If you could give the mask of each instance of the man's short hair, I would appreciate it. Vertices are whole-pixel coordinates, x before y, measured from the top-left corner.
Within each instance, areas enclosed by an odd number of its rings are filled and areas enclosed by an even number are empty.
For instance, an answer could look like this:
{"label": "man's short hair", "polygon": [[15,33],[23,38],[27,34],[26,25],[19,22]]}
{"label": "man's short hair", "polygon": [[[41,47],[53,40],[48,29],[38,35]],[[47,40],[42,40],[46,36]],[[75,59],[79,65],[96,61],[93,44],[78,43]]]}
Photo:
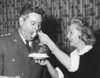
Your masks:
{"label": "man's short hair", "polygon": [[20,12],[20,17],[22,15],[26,15],[30,13],[36,13],[42,15],[44,14],[44,10],[42,8],[36,7],[35,7],[31,4],[25,4],[22,8]]}

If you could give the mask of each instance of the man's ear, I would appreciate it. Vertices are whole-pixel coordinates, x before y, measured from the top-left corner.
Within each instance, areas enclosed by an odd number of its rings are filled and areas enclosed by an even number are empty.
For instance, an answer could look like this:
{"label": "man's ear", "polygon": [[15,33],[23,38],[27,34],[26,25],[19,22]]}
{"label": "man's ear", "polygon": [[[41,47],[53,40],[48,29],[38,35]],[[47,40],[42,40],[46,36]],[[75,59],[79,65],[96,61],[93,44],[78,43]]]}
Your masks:
{"label": "man's ear", "polygon": [[24,20],[22,16],[21,18],[20,16],[19,21],[20,26],[23,26]]}

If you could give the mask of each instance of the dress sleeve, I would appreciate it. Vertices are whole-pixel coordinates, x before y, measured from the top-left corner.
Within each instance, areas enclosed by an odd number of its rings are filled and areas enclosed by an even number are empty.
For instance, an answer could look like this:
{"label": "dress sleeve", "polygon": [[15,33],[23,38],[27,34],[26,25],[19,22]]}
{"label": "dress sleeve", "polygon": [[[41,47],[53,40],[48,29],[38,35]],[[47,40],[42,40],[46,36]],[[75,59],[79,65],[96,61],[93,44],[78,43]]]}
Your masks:
{"label": "dress sleeve", "polygon": [[70,55],[71,59],[71,66],[69,70],[68,68],[68,71],[73,72],[77,71],[79,67],[79,65],[80,57],[76,54],[78,53],[74,52]]}

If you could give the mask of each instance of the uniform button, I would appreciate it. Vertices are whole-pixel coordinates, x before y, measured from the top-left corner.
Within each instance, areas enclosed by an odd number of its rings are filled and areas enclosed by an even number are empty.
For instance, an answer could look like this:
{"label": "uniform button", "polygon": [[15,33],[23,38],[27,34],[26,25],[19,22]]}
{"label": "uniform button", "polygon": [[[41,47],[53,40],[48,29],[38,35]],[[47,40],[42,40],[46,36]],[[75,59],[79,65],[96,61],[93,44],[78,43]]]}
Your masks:
{"label": "uniform button", "polygon": [[15,62],[15,59],[12,59],[13,62]]}

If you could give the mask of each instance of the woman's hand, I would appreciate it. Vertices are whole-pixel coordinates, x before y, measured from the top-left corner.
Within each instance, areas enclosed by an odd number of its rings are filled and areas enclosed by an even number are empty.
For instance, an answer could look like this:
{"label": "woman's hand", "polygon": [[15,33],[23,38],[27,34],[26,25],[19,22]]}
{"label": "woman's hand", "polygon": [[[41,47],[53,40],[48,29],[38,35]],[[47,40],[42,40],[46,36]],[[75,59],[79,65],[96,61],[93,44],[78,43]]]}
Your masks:
{"label": "woman's hand", "polygon": [[49,36],[44,33],[41,31],[42,32],[38,32],[38,35],[41,42],[42,43],[48,45],[51,41],[52,43],[52,41]]}

